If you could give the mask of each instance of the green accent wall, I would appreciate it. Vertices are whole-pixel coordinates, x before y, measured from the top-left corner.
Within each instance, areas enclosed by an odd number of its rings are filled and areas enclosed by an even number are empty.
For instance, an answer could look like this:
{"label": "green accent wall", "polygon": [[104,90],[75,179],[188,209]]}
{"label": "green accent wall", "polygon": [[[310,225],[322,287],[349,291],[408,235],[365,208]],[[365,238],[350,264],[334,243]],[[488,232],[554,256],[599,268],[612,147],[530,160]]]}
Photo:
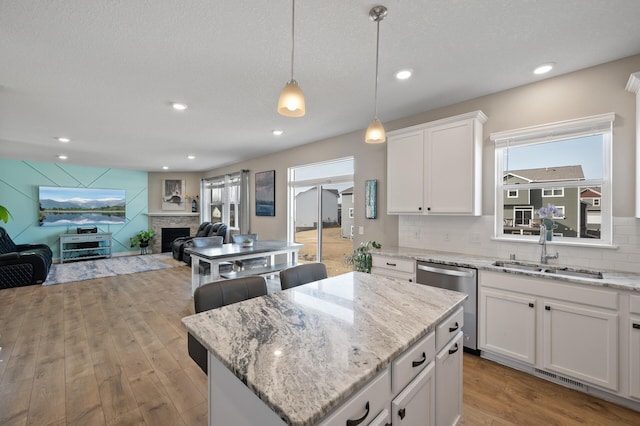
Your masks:
{"label": "green accent wall", "polygon": [[0,226],[4,227],[16,244],[31,243],[44,243],[50,246],[54,254],[54,258],[59,258],[59,235],[67,232],[75,232],[75,226],[41,227],[38,222],[38,186],[47,186],[124,189],[126,193],[126,223],[122,225],[98,225],[99,232],[111,232],[113,236],[113,253],[134,252],[138,249],[130,249],[129,238],[139,231],[148,228],[148,172],[71,165],[56,163],[46,163],[0,159],[0,204],[6,207],[14,217],[5,224],[0,221]]}

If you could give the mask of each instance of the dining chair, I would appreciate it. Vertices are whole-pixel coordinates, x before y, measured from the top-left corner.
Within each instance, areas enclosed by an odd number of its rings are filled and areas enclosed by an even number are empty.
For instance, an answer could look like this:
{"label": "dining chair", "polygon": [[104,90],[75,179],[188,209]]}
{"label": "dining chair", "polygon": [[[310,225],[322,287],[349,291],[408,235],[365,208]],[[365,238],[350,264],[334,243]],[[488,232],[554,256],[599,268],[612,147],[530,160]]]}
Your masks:
{"label": "dining chair", "polygon": [[326,267],[323,263],[317,262],[315,263],[309,263],[297,265],[280,271],[279,276],[280,277],[281,289],[284,290],[304,284],[327,278],[327,272]]}
{"label": "dining chair", "polygon": [[[267,293],[267,287],[265,278],[261,276],[249,276],[240,278],[219,281],[206,284],[197,288],[194,294],[194,303],[195,313],[199,313],[253,298],[266,295]],[[205,374],[208,374],[208,366],[207,349],[194,337],[188,332],[188,352],[191,358],[195,361]]]}

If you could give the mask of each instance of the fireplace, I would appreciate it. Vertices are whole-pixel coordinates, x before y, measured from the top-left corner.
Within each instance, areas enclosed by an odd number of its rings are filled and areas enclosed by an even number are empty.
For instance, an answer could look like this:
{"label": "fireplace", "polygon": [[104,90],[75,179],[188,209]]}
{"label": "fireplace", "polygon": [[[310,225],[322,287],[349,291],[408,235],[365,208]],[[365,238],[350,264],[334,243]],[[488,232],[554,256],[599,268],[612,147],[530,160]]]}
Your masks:
{"label": "fireplace", "polygon": [[190,227],[174,227],[170,228],[161,228],[161,252],[172,252],[172,242],[177,238],[181,237],[190,236]]}

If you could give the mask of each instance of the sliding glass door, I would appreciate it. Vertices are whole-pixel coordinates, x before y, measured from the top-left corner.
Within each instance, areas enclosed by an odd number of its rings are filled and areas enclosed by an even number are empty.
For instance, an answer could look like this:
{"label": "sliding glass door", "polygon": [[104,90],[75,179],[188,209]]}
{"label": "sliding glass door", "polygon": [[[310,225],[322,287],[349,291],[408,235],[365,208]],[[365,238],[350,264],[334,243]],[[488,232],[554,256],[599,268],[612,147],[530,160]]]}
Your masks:
{"label": "sliding glass door", "polygon": [[300,263],[321,261],[327,266],[328,274],[332,276],[353,270],[345,262],[345,258],[353,250],[352,235],[352,220],[347,219],[353,216],[352,190],[353,186],[353,158],[339,160],[291,168],[289,172],[290,195],[289,200],[289,240],[305,244],[299,255]]}

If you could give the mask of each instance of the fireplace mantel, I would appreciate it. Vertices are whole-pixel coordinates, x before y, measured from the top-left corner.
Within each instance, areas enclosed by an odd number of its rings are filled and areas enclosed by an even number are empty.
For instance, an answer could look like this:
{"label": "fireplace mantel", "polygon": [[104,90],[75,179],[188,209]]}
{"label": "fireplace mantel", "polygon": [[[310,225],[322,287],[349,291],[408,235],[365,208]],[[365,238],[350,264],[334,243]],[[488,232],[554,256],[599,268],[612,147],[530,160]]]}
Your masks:
{"label": "fireplace mantel", "polygon": [[189,217],[199,217],[200,213],[198,212],[193,212],[195,213],[189,212],[150,212],[146,214],[150,217],[155,217],[170,216],[174,217],[178,216]]}

